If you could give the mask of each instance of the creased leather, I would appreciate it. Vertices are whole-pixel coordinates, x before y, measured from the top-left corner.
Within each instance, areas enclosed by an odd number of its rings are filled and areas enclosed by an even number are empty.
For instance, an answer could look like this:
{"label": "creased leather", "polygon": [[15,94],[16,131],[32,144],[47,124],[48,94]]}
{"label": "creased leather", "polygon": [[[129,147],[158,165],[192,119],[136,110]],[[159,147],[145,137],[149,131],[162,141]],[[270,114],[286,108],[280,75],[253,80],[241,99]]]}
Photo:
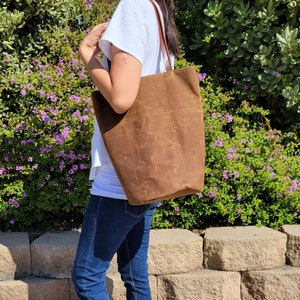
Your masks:
{"label": "creased leather", "polygon": [[124,114],[116,114],[99,91],[93,91],[92,97],[96,118],[107,150],[130,205],[138,205],[158,201],[166,200],[185,195],[202,192],[204,184],[205,162],[205,145],[203,111],[198,79],[194,66],[181,69],[168,71],[164,73],[142,77],[137,97],[131,108]]}

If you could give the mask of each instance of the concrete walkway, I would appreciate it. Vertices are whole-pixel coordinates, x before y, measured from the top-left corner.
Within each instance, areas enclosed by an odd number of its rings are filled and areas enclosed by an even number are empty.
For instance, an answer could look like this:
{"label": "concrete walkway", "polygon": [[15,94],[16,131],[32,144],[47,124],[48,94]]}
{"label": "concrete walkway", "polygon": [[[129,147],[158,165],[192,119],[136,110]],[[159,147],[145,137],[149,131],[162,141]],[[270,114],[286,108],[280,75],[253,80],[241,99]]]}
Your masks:
{"label": "concrete walkway", "polygon": [[[177,229],[159,230],[152,230],[151,235],[148,261],[149,265],[150,281],[153,300],[246,300],[250,299],[281,300],[300,300],[300,225],[286,225],[279,231],[264,227],[228,227],[208,228],[203,237],[186,230]],[[70,276],[79,236],[79,232],[73,231],[53,233],[45,233],[30,244],[28,234],[16,232],[12,233],[0,232],[0,300],[63,300],[78,299],[74,292]],[[118,300],[126,299],[123,285],[117,272],[116,259],[114,258],[107,276],[107,286],[111,299]]]}

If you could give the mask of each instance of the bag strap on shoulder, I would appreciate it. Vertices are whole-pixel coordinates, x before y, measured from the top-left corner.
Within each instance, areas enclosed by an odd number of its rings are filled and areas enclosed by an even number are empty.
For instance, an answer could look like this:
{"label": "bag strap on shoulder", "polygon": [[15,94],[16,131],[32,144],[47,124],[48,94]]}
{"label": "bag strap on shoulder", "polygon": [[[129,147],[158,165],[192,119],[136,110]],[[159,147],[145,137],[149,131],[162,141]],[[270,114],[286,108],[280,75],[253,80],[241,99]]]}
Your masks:
{"label": "bag strap on shoulder", "polygon": [[162,53],[165,66],[167,71],[168,71],[172,70],[172,66],[171,62],[170,55],[166,39],[165,33],[163,29],[163,25],[161,17],[158,9],[156,3],[155,4],[153,0],[150,0],[154,8],[158,24],[159,29],[160,41],[160,45]]}

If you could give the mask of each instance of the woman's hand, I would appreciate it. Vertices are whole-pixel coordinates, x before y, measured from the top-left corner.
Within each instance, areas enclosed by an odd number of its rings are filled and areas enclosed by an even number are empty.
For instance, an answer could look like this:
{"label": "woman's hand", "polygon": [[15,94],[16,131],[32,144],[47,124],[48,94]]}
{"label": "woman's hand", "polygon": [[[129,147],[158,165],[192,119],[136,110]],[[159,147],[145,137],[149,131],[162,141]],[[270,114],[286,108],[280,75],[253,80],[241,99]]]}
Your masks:
{"label": "woman's hand", "polygon": [[105,31],[109,23],[110,22],[104,22],[106,23],[102,23],[95,26],[90,32],[83,40],[80,46],[79,51],[81,55],[84,54],[85,51],[92,50],[94,55],[98,54],[100,50],[98,46],[98,43],[100,39]]}
{"label": "woman's hand", "polygon": [[93,28],[89,34],[84,38],[80,46],[79,51],[81,58],[87,69],[93,81],[103,95],[117,113],[123,113],[129,109],[133,103],[137,95],[140,82],[142,66],[140,62],[136,58],[112,45],[111,50],[111,67],[109,71],[105,70],[99,61],[97,55],[100,51],[98,43],[109,23],[101,23]]}

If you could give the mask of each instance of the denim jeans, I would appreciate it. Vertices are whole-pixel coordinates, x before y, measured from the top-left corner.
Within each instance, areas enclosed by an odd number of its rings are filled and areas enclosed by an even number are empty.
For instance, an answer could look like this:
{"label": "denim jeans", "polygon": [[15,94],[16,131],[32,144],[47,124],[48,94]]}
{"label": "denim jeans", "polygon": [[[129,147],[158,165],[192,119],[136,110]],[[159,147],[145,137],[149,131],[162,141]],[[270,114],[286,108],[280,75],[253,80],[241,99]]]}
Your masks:
{"label": "denim jeans", "polygon": [[117,253],[118,270],[126,288],[126,294],[127,300],[151,300],[151,296],[148,277],[148,266],[147,261],[150,229],[152,217],[157,203],[148,204],[139,206],[132,206],[125,200],[114,199],[98,196],[91,195],[86,211],[83,223],[73,270],[72,277],[76,292],[81,300],[85,299],[92,300],[110,300],[106,288],[106,272],[115,253]]}

